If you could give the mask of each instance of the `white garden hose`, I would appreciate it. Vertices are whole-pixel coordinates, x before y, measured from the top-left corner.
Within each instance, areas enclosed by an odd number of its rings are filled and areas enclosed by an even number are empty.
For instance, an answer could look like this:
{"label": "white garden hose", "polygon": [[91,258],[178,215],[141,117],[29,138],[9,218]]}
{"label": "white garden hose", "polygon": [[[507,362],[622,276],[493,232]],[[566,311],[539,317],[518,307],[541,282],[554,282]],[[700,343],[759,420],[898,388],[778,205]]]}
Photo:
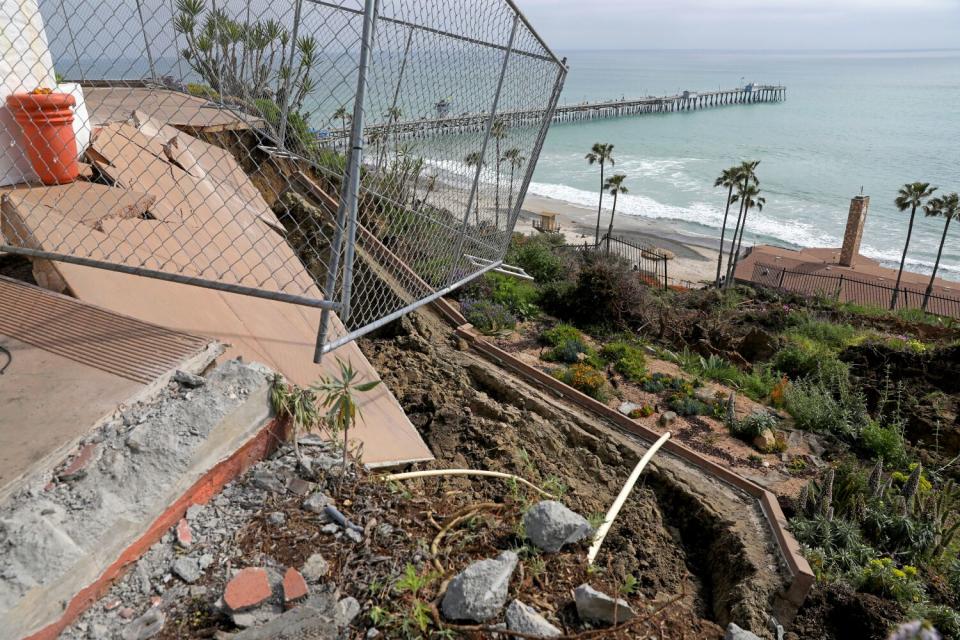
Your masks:
{"label": "white garden hose", "polygon": [[444,469],[440,470],[429,470],[400,473],[384,476],[384,480],[389,481],[401,480],[425,477],[442,476],[483,476],[514,480],[519,482],[531,488],[546,497],[556,499],[556,497],[533,484],[521,477],[511,474],[500,472],[482,470],[460,469]]}
{"label": "white garden hose", "polygon": [[588,564],[592,565],[611,526],[640,476],[645,467],[659,449],[671,436],[670,432],[666,432],[650,447],[640,460],[629,477],[626,483],[612,505],[603,522],[596,532],[593,543],[588,551]]}

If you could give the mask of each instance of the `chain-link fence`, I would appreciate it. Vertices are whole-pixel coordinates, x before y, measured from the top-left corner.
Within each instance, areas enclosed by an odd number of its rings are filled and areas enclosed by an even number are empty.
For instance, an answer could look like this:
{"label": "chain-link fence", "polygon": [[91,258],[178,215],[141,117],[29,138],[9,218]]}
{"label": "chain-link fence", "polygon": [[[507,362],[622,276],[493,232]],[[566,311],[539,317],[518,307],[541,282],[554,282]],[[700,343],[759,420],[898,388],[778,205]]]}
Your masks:
{"label": "chain-link fence", "polygon": [[3,0],[7,46],[0,71],[7,105],[0,120],[0,185],[4,185],[1,250],[30,256],[38,266],[50,259],[323,308],[316,357],[501,264],[567,70],[508,0],[173,0]]}

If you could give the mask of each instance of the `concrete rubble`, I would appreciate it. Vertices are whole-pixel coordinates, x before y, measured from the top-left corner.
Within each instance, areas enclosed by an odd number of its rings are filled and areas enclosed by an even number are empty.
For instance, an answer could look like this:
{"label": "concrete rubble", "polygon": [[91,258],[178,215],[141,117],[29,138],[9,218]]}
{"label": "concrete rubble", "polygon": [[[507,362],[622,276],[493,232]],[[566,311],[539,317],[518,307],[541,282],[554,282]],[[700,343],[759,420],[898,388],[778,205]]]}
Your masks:
{"label": "concrete rubble", "polygon": [[[270,420],[268,369],[229,360],[207,374],[205,385],[188,389],[173,381],[154,400],[128,407],[87,437],[81,448],[87,460],[82,474],[72,473],[69,480],[43,478],[41,474],[0,507],[0,567],[0,625],[13,637],[25,636],[57,620],[63,611],[60,602],[67,602],[93,582],[176,499],[214,465],[234,451]],[[174,559],[172,545],[159,559],[163,574],[178,575],[178,580],[193,581],[208,561],[199,550]],[[144,590],[150,591],[149,579],[134,574]]]}
{"label": "concrete rubble", "polygon": [[550,623],[538,612],[533,608],[517,600],[512,600],[506,611],[507,630],[548,638],[562,635],[562,631]]}

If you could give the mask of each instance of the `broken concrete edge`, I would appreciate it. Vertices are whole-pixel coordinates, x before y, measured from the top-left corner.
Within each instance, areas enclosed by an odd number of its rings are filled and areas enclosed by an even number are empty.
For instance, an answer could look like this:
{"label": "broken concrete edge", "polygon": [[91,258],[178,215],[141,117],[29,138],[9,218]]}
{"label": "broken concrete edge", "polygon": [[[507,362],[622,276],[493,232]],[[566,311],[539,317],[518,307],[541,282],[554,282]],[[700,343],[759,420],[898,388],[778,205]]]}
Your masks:
{"label": "broken concrete edge", "polygon": [[[815,577],[808,562],[800,552],[799,544],[786,527],[787,521],[775,496],[764,488],[673,440],[669,440],[663,445],[663,449],[749,496],[757,501],[771,531],[779,553],[791,576],[791,583],[782,596],[792,605],[798,608],[802,606],[813,584]],[[548,389],[552,392],[613,423],[623,430],[652,443],[661,435],[600,402],[582,393],[549,375],[529,365],[489,342],[467,322],[455,328],[455,333],[488,359],[515,372],[528,381]]]}
{"label": "broken concrete edge", "polygon": [[126,407],[141,403],[148,404],[157,398],[166,387],[178,369],[194,374],[200,374],[225,352],[225,345],[215,340],[210,340],[202,350],[162,374],[127,399],[124,404],[92,423],[86,432],[50,452],[32,465],[32,468],[13,480],[4,488],[0,490],[0,505],[33,483],[43,486],[52,480],[60,466],[77,451],[83,441],[116,417]]}
{"label": "broken concrete edge", "polygon": [[227,484],[240,476],[253,465],[271,454],[287,437],[288,421],[272,418],[230,455],[211,468],[159,516],[153,522],[143,534],[124,549],[118,558],[91,584],[81,590],[67,603],[60,618],[22,640],[54,640],[83,612],[106,594],[115,581],[185,515],[188,508],[195,504],[204,504],[221,491]]}

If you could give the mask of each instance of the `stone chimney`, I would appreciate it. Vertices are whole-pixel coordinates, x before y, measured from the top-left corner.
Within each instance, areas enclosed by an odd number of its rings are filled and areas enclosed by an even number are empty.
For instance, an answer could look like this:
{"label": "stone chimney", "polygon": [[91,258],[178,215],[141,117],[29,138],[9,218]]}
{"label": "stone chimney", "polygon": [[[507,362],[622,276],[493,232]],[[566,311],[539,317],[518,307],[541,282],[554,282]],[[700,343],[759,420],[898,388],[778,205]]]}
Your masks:
{"label": "stone chimney", "polygon": [[851,267],[858,256],[864,225],[868,210],[870,198],[861,194],[855,197],[851,201],[839,262],[840,266]]}

